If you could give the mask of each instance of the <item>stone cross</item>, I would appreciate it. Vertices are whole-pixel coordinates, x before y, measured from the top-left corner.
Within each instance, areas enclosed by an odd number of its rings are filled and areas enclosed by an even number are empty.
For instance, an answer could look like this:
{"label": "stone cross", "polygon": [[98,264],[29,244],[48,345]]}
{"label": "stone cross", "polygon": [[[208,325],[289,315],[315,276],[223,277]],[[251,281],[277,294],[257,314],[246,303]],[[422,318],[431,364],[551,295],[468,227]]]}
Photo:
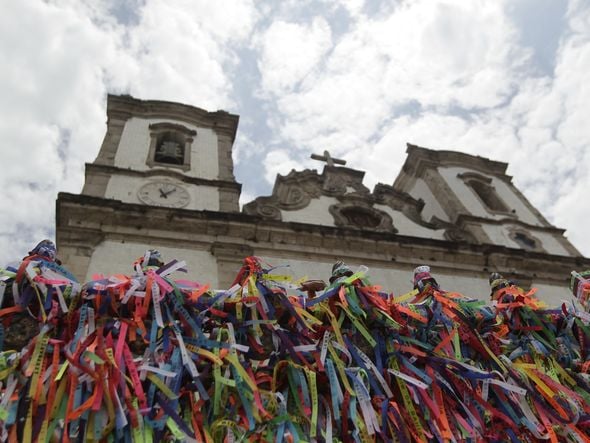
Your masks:
{"label": "stone cross", "polygon": [[326,149],[323,154],[324,155],[312,154],[311,157],[312,159],[326,162],[328,166],[334,166],[337,164],[341,165],[345,165],[347,161],[335,158],[332,158],[330,154]]}

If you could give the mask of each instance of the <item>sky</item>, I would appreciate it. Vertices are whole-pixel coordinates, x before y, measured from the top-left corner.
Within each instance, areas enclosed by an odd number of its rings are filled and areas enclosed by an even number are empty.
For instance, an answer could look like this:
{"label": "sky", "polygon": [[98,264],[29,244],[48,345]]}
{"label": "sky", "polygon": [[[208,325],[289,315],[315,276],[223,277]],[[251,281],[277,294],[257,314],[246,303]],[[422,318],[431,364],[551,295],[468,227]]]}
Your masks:
{"label": "sky", "polygon": [[106,94],[130,94],[137,98],[178,101],[213,111],[222,109],[241,116],[234,152],[237,179],[243,184],[242,203],[270,193],[276,176],[297,169],[323,167],[308,157],[328,149],[333,156],[346,159],[350,167],[366,171],[365,184],[371,188],[378,182],[392,184],[405,159],[406,142],[434,149],[456,150],[509,163],[508,173],[527,198],[556,226],[567,230],[566,236],[586,256],[590,256],[590,235],[585,235],[590,213],[587,194],[590,188],[590,4],[587,0],[119,0],[4,0],[0,17],[0,231],[0,265],[21,258],[38,240],[55,236],[55,202],[58,192],[80,193],[84,179],[84,163],[94,161],[106,130]]}

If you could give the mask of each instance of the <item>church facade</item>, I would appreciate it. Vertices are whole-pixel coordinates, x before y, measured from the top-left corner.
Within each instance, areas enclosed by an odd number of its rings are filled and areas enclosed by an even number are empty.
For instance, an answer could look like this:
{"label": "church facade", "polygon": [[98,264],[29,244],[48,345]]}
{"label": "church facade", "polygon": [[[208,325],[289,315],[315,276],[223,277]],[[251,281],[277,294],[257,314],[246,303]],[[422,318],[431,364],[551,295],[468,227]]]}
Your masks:
{"label": "church facade", "polygon": [[147,249],[159,249],[165,261],[174,258],[185,260],[190,271],[188,277],[221,289],[229,287],[244,257],[254,254],[273,266],[289,265],[279,273],[327,281],[333,262],[341,259],[353,267],[367,265],[372,280],[399,295],[411,289],[412,269],[427,263],[442,286],[483,300],[489,292],[487,281],[490,272],[500,272],[525,287],[538,286],[540,298],[554,304],[569,296],[567,286],[570,270],[590,268],[590,264],[564,236],[564,231],[551,225],[513,184],[505,163],[451,151],[440,151],[409,145],[402,171],[392,184],[379,184],[371,191],[363,183],[364,172],[347,167],[343,160],[333,159],[328,152],[313,157],[325,163],[321,172],[314,170],[293,171],[277,178],[271,195],[256,198],[239,209],[240,186],[233,174],[232,149],[240,117],[223,111],[211,112],[179,103],[141,100],[128,96],[108,96],[106,134],[95,162],[86,165],[86,181],[81,194],[60,193],[57,200],[56,233],[59,255],[66,266],[80,279],[89,279],[94,273],[109,274],[131,271],[131,263]]}

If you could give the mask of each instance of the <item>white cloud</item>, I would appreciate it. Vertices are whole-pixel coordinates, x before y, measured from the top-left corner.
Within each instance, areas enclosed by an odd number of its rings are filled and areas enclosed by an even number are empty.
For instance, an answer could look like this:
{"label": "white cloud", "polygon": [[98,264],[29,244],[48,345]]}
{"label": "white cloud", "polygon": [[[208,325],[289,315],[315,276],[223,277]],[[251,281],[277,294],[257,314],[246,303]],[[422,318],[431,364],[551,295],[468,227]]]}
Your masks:
{"label": "white cloud", "polygon": [[272,23],[260,38],[259,44],[261,53],[258,65],[262,75],[262,90],[278,95],[291,91],[317,66],[326,52],[331,46],[331,30],[326,20],[316,16],[310,24],[304,24],[292,23],[279,20]]}
{"label": "white cloud", "polygon": [[362,13],[362,10],[365,5],[365,0],[324,0],[322,1],[332,6],[333,8],[341,6],[353,17],[357,17],[358,15]]}
{"label": "white cloud", "polygon": [[590,89],[587,72],[590,72],[590,31],[587,25],[590,24],[590,8],[585,2],[572,2],[570,9],[570,28],[572,32],[561,44],[552,88],[547,95],[551,100],[547,103],[542,103],[554,108],[559,117],[547,126],[552,132],[553,138],[559,145],[551,154],[545,152],[548,156],[542,177],[546,190],[545,194],[554,198],[548,199],[538,196],[533,199],[556,225],[569,228],[569,237],[573,243],[587,255],[590,255],[590,239],[587,234],[587,222],[590,218],[590,207],[585,203],[588,198],[587,190],[590,189],[590,176],[585,165],[590,164],[590,126],[587,122],[588,118],[588,103],[590,103]]}
{"label": "white cloud", "polygon": [[236,139],[233,146],[233,153],[234,164],[237,165],[241,163],[245,163],[252,159],[252,158],[264,153],[264,146],[258,143],[245,133],[240,133],[239,130]]}
{"label": "white cloud", "polygon": [[[362,141],[374,137],[396,108],[414,102],[442,113],[453,107],[468,109],[490,108],[502,104],[514,91],[529,53],[514,44],[516,31],[502,13],[501,5],[496,2],[433,2],[419,1],[406,4],[396,9],[388,16],[360,17],[350,32],[341,37],[332,50],[326,54],[324,69],[312,71],[304,79],[299,89],[291,91],[263,83],[267,93],[274,94],[283,124],[280,130],[286,140],[303,148],[318,147],[328,139],[348,143],[341,149],[350,150],[363,145]],[[263,78],[278,76],[275,65],[259,63]]]}
{"label": "white cloud", "polygon": [[227,108],[233,106],[232,85],[226,71],[233,69],[237,60],[233,45],[247,39],[257,18],[252,2],[247,0],[233,2],[181,1],[171,2],[159,0],[150,0],[141,10],[138,24],[126,29],[120,56],[121,66],[112,66],[108,68],[112,84],[139,97],[154,98],[191,103],[209,109]]}
{"label": "white cloud", "polygon": [[265,168],[265,178],[268,183],[274,184],[277,174],[286,175],[293,169],[299,169],[299,163],[290,157],[288,150],[282,149],[278,149],[272,151],[267,154],[264,162]]}

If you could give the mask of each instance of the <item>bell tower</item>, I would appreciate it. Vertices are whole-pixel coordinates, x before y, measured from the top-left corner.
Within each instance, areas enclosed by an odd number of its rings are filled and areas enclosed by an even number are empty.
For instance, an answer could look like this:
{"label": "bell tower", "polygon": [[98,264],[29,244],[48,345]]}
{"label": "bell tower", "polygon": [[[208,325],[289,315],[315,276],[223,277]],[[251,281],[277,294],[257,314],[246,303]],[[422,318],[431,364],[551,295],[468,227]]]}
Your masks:
{"label": "bell tower", "polygon": [[217,275],[216,259],[211,252],[212,235],[208,232],[211,217],[224,219],[238,213],[241,186],[235,179],[233,171],[232,150],[240,117],[224,111],[209,112],[193,106],[165,101],[140,100],[127,95],[119,96],[109,95],[107,102],[107,130],[99,152],[94,162],[86,164],[84,187],[80,195],[60,193],[57,200],[56,221],[56,236],[60,258],[79,279],[89,279],[91,272],[110,273],[125,268],[149,248],[159,249],[165,258],[185,258],[190,270],[210,276],[214,282]]}
{"label": "bell tower", "polygon": [[146,101],[127,96],[109,95],[107,105],[107,131],[99,153],[95,161],[86,165],[86,179],[82,194],[91,196],[118,200],[122,202],[164,207],[231,212],[239,212],[238,202],[241,186],[236,182],[233,173],[232,148],[236,133],[239,117],[223,111],[210,112],[188,105],[163,101]]}

